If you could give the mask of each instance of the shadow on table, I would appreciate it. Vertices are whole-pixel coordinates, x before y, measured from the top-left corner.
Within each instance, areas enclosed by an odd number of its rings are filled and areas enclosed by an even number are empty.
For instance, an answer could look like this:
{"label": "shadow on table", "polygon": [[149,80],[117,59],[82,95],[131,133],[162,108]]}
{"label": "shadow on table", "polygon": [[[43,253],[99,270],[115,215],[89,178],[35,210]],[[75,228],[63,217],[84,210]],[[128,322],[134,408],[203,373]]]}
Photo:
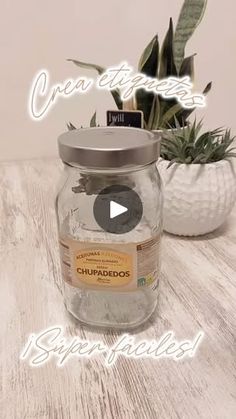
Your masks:
{"label": "shadow on table", "polygon": [[211,240],[222,236],[227,234],[230,230],[230,222],[228,219],[224,224],[214,231],[210,233],[204,235],[196,236],[180,236],[164,232],[164,235],[174,240],[191,241],[196,241]]}

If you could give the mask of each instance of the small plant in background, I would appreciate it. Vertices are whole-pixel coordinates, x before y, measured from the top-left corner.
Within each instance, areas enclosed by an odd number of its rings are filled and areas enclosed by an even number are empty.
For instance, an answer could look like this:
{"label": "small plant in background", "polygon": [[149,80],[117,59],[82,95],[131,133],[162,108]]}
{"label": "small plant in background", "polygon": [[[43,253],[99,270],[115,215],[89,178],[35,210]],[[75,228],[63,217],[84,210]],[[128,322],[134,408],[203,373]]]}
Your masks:
{"label": "small plant in background", "polygon": [[201,133],[203,123],[194,121],[192,126],[189,125],[180,130],[168,130],[163,133],[161,147],[161,158],[158,163],[158,169],[162,180],[165,193],[163,208],[164,219],[163,224],[164,230],[172,234],[187,236],[197,236],[212,232],[222,225],[226,220],[236,201],[236,174],[234,165],[231,158],[236,157],[235,147],[233,145],[234,138],[229,129],[218,128]]}
{"label": "small plant in background", "polygon": [[[146,47],[139,61],[138,67],[138,71],[149,77],[161,79],[172,76],[182,77],[189,76],[193,82],[194,74],[194,54],[185,58],[185,48],[188,41],[201,21],[205,11],[207,0],[185,0],[181,10],[175,31],[174,31],[172,19],[170,19],[169,27],[161,48],[159,45],[158,35],[156,35]],[[186,125],[188,118],[194,109],[184,109],[176,99],[166,99],[152,93],[147,92],[143,89],[138,89],[135,96],[128,104],[129,110],[142,110],[144,117],[144,127],[149,130],[164,129],[171,127],[176,127],[176,120],[181,127]],[[101,75],[106,69],[98,65],[87,63],[72,59],[68,59],[78,66],[84,68],[94,69]],[[127,103],[122,102],[120,93],[117,88],[111,91],[118,109],[126,109]],[[207,94],[211,88],[211,82],[204,89],[203,94]]]}
{"label": "small plant in background", "polygon": [[197,123],[196,119],[191,126],[189,125],[180,130],[175,131],[173,130],[165,132],[161,143],[161,157],[166,160],[170,161],[168,167],[175,163],[190,164],[203,164],[212,163],[232,157],[236,157],[236,153],[233,152],[236,147],[230,147],[235,138],[231,136],[231,131],[220,128],[200,134],[202,127],[202,122]]}
{"label": "small plant in background", "polygon": [[[90,121],[90,127],[95,127],[100,125],[96,123],[96,112],[95,112],[92,117]],[[76,129],[77,129],[70,121],[68,124],[67,122],[67,127],[69,131]],[[83,126],[80,127],[83,128]]]}

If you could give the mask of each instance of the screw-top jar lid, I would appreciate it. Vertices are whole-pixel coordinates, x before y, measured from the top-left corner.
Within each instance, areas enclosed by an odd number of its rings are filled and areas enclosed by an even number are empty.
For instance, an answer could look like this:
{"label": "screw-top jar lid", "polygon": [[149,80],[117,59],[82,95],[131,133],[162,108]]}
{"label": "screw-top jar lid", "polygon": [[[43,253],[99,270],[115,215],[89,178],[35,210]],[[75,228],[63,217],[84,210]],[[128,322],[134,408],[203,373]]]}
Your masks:
{"label": "screw-top jar lid", "polygon": [[62,161],[68,164],[92,168],[113,168],[138,165],[146,165],[156,161],[159,156],[160,139],[158,139],[150,132],[145,130],[128,127],[94,127],[68,131],[58,137],[59,154]]}

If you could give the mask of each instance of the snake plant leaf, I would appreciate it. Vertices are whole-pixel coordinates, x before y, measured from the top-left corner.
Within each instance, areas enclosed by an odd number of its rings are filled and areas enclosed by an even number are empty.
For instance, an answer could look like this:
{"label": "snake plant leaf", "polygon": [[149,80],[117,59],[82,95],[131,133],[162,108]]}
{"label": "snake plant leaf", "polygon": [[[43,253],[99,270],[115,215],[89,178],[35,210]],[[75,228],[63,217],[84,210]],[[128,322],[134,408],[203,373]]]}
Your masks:
{"label": "snake plant leaf", "polygon": [[95,111],[90,121],[90,127],[96,127],[96,111]]}
{"label": "snake plant leaf", "polygon": [[[92,69],[97,71],[99,75],[101,75],[107,70],[103,67],[95,64],[79,61],[74,59],[67,59],[67,61],[73,62],[76,66],[87,69]],[[123,105],[123,104],[120,93],[118,89],[110,90],[113,97],[118,108],[118,109],[122,109]]]}
{"label": "snake plant leaf", "polygon": [[139,72],[140,72],[150,77],[157,77],[158,73],[159,57],[159,45],[158,36],[156,35],[150,42],[147,46],[143,52],[141,57],[139,61],[138,68]]}
{"label": "snake plant leaf", "polygon": [[179,120],[182,126],[185,126],[190,115],[194,112],[195,108],[191,108],[187,109],[186,108],[182,108],[180,112],[176,114],[177,119]]}
{"label": "snake plant leaf", "polygon": [[160,105],[159,96],[157,95],[155,95],[153,101],[151,110],[150,115],[148,120],[147,129],[154,130],[159,128],[160,112]]}
{"label": "snake plant leaf", "polygon": [[152,106],[155,95],[152,93],[148,92],[143,89],[140,89],[136,91],[135,100],[136,98],[136,104],[137,110],[139,110],[143,112],[144,121],[145,125],[148,125],[149,118],[151,111]]}
{"label": "snake plant leaf", "polygon": [[[192,114],[195,109],[196,108],[185,109],[184,107],[176,116],[179,121],[183,122],[183,125],[185,125],[187,120],[191,114]],[[210,91],[212,86],[212,82],[210,82],[206,87],[203,92],[204,95],[207,95],[209,91]]]}
{"label": "snake plant leaf", "polygon": [[[145,49],[139,61],[139,71],[150,77],[158,77],[159,61],[160,63],[160,77],[166,77],[171,74],[176,76],[177,74],[174,62],[173,49],[173,26],[172,19],[170,19],[170,25],[163,44],[161,55],[161,60],[159,56],[159,43],[157,35],[154,37]],[[154,94],[141,89],[136,92],[136,97],[137,109],[142,110],[143,111],[145,124],[150,128],[155,129],[162,127],[161,119],[166,110],[176,104],[176,101],[163,99],[162,97],[157,98]],[[153,114],[155,110],[156,114]]]}
{"label": "snake plant leaf", "polygon": [[165,78],[171,76],[177,76],[177,71],[174,59],[173,44],[173,22],[171,17],[170,20],[169,27],[162,46],[160,57],[159,79]]}
{"label": "snake plant leaf", "polygon": [[182,63],[180,68],[179,75],[180,77],[189,76],[192,81],[194,78],[194,56],[197,54],[194,54],[190,56],[185,58]]}
{"label": "snake plant leaf", "polygon": [[[173,99],[167,98],[163,98],[160,94],[159,98],[160,104],[160,127],[163,128],[162,119],[166,112],[174,106],[179,103],[174,97]],[[174,116],[172,120],[168,122],[168,128],[174,128],[176,127],[175,123],[175,119]]]}
{"label": "snake plant leaf", "polygon": [[173,106],[166,112],[164,114],[161,121],[162,122],[161,124],[162,128],[164,128],[168,126],[171,126],[171,121],[175,116],[182,108],[181,104],[178,103]]}
{"label": "snake plant leaf", "polygon": [[193,34],[195,30],[200,23],[204,15],[207,3],[207,0],[185,0],[182,7],[177,24],[175,32],[174,41],[174,51],[175,63],[178,71],[179,71],[184,58],[185,50],[186,45],[188,41]]}
{"label": "snake plant leaf", "polygon": [[212,87],[212,82],[209,82],[205,88],[203,92],[204,96],[205,94],[206,96],[211,89]]}
{"label": "snake plant leaf", "polygon": [[[158,38],[156,35],[150,42],[145,49],[139,61],[138,70],[142,73],[149,77],[156,77],[158,73],[159,57],[159,45]],[[152,109],[153,103],[155,107],[155,100],[156,102],[155,96],[153,93],[145,91],[144,89],[138,89],[136,93],[135,97],[137,109],[142,111],[144,116],[144,123],[147,127],[151,123],[150,116]]]}
{"label": "snake plant leaf", "polygon": [[68,59],[66,60],[72,62],[77,66],[78,66],[82,68],[88,69],[92,69],[97,71],[99,75],[103,74],[106,70],[104,67],[94,64],[81,61],[73,59]]}
{"label": "snake plant leaf", "polygon": [[76,128],[70,121],[68,124],[67,122],[67,127],[69,131],[72,130],[76,129]]}

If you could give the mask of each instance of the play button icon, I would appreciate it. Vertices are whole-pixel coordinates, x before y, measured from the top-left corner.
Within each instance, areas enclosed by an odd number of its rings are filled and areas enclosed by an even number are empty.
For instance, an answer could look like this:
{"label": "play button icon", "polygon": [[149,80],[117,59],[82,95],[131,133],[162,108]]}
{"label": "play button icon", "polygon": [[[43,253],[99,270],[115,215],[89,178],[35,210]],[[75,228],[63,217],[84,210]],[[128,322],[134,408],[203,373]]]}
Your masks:
{"label": "play button icon", "polygon": [[128,208],[127,208],[122,205],[115,203],[117,202],[111,201],[110,204],[110,217],[111,219],[118,216],[118,215],[122,214],[127,211],[128,211]]}
{"label": "play button icon", "polygon": [[142,218],[143,210],[143,206],[139,195],[132,189],[124,185],[112,185],[103,189],[98,195],[95,200],[93,210],[95,220],[100,227],[107,232],[117,234],[123,234],[128,232],[135,228]]}

